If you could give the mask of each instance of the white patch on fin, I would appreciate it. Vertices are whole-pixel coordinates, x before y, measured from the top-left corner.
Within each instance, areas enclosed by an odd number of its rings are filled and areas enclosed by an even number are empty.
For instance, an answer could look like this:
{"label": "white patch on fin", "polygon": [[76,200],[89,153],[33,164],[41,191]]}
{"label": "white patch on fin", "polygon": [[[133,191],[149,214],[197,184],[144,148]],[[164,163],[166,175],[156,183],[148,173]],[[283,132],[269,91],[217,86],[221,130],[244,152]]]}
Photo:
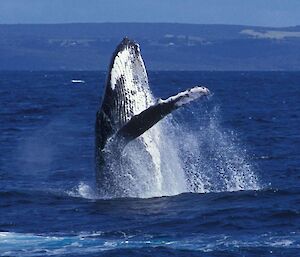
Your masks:
{"label": "white patch on fin", "polygon": [[165,100],[160,99],[158,100],[158,104],[165,103],[174,102],[175,106],[180,107],[197,99],[203,96],[207,96],[210,95],[210,92],[208,88],[201,86],[197,86],[188,90],[181,92],[174,96],[172,96],[168,98]]}

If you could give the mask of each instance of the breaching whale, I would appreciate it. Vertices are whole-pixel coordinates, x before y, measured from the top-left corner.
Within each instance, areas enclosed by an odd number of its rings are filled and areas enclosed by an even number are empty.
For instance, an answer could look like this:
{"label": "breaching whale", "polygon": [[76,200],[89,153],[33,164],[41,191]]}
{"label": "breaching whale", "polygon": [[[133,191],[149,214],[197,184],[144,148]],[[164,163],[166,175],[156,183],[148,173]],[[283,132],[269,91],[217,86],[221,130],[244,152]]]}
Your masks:
{"label": "breaching whale", "polygon": [[[122,168],[128,164],[124,150],[129,142],[136,141],[138,152],[149,151],[156,152],[156,160],[159,155],[159,151],[153,141],[160,139],[151,135],[146,136],[155,124],[173,111],[201,97],[210,95],[210,91],[206,88],[201,86],[197,86],[179,93],[164,100],[160,99],[156,100],[152,95],[149,87],[147,74],[138,43],[125,37],[118,46],[113,54],[110,64],[101,104],[96,116],[95,133],[95,149],[96,177],[97,187],[100,193],[110,196],[120,197],[131,195],[126,190],[127,182],[124,174],[122,174]],[[159,161],[153,161],[153,157],[148,157],[147,162],[154,162],[152,166],[155,173],[160,167]]]}

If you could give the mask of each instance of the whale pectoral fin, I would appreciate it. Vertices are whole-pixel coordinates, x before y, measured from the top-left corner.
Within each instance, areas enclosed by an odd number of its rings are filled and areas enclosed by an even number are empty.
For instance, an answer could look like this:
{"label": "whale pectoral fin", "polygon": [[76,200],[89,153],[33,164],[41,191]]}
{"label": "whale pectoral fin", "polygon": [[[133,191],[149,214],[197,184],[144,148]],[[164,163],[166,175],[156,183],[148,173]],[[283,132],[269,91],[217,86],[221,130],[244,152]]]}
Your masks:
{"label": "whale pectoral fin", "polygon": [[122,140],[125,145],[132,140],[140,136],[141,135],[174,110],[183,106],[188,103],[197,99],[204,96],[209,96],[210,92],[207,88],[203,87],[195,87],[188,90],[181,92],[176,95],[170,97],[165,100],[158,100],[157,104],[154,105],[141,112],[141,113],[134,116],[117,132],[116,137]]}

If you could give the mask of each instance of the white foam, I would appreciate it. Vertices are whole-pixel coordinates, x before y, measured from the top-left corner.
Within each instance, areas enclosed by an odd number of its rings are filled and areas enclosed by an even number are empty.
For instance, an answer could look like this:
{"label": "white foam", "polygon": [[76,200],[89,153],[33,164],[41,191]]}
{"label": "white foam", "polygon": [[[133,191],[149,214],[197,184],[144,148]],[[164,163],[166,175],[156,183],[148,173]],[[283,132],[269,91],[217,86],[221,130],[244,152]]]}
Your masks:
{"label": "white foam", "polygon": [[236,237],[222,234],[218,235],[204,235],[198,234],[191,238],[184,238],[177,240],[166,239],[162,240],[159,238],[144,236],[140,237],[107,239],[101,234],[94,235],[93,233],[80,233],[74,236],[55,236],[28,234],[5,232],[0,232],[0,256],[59,256],[67,254],[70,255],[85,255],[93,253],[101,253],[108,250],[119,249],[134,249],[146,247],[156,248],[161,247],[172,249],[189,250],[204,252],[231,250],[234,248],[254,248],[269,247],[283,249],[300,249],[299,238],[299,234],[276,235],[270,234],[264,235],[240,236]]}
{"label": "white foam", "polygon": [[92,186],[91,186],[85,182],[80,182],[78,186],[74,187],[72,190],[65,192],[70,196],[75,197],[79,197],[89,199],[94,199],[98,198],[98,197],[94,190]]}
{"label": "white foam", "polygon": [[73,83],[85,83],[85,81],[84,80],[74,79],[70,81]]}

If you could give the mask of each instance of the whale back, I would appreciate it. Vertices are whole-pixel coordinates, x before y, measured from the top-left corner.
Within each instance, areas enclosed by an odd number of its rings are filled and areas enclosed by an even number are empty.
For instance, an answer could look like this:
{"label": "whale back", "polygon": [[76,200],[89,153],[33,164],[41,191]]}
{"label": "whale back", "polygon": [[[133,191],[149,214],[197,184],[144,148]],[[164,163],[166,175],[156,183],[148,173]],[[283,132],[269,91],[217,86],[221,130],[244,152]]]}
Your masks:
{"label": "whale back", "polygon": [[122,42],[119,44],[112,57],[107,78],[105,90],[101,106],[97,112],[96,127],[96,147],[100,150],[104,148],[107,140],[121,128],[134,116],[142,112],[155,102],[151,94],[148,82],[148,78],[144,63],[140,53],[139,45],[125,37]]}

